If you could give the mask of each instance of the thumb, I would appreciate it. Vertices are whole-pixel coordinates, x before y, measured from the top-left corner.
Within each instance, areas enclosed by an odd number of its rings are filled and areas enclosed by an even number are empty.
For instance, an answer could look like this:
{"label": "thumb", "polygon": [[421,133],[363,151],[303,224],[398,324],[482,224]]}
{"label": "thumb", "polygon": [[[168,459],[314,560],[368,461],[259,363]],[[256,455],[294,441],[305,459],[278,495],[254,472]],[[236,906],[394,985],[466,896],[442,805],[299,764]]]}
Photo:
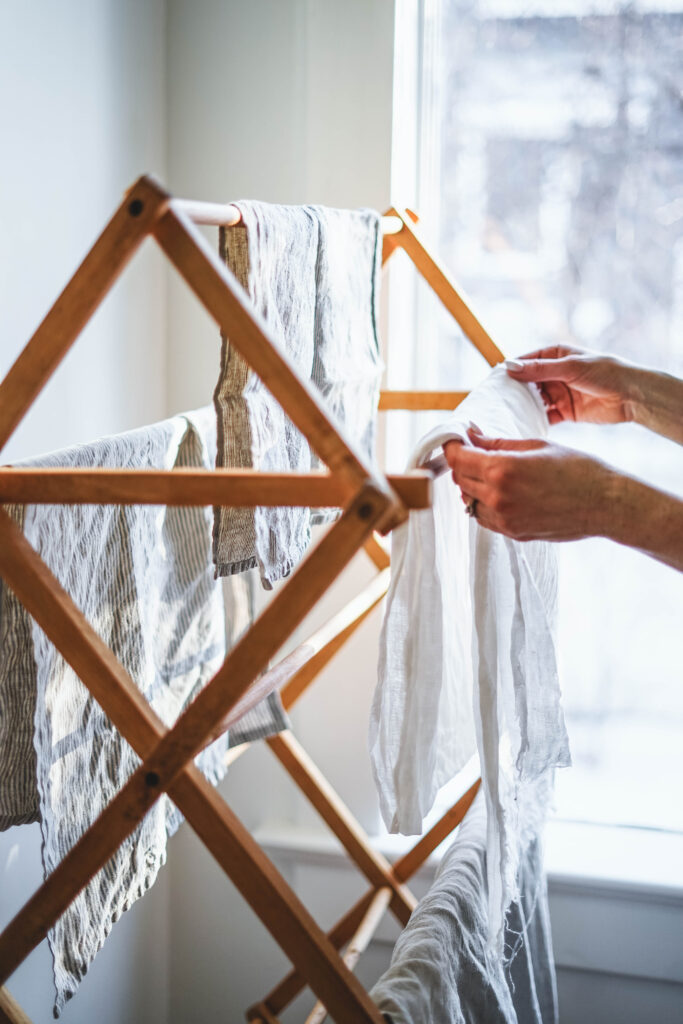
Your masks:
{"label": "thumb", "polygon": [[505,366],[508,374],[514,379],[519,381],[540,383],[554,381],[568,382],[576,378],[577,372],[577,364],[575,359],[570,357],[552,359],[507,360]]}
{"label": "thumb", "polygon": [[468,436],[473,445],[484,450],[497,451],[527,451],[536,450],[545,446],[546,442],[542,440],[530,439],[520,439],[490,438],[470,430],[469,429]]}

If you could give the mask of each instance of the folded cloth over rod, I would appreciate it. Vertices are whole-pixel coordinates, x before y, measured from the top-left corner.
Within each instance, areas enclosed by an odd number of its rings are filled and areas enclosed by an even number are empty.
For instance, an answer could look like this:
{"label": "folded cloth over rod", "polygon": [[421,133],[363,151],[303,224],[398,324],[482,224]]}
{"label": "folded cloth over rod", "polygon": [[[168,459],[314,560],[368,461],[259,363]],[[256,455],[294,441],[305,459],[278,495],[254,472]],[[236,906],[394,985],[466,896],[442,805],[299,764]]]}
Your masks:
{"label": "folded cloth over rod", "polygon": [[[222,586],[214,580],[211,552],[211,510],[201,507],[32,505],[7,508],[28,539],[168,726],[221,666],[227,648]],[[140,761],[78,678],[6,586],[0,584],[0,639],[3,655],[0,665],[0,828],[33,821],[41,822],[43,870],[47,876],[130,776]],[[115,921],[151,886],[166,856],[166,841],[182,820],[169,798],[163,795],[107,864],[79,895],[48,935],[54,962],[57,1014],[74,992]],[[24,462],[32,468],[132,468],[137,469],[212,468],[215,458],[215,415],[210,407],[141,429]],[[269,707],[255,710],[236,726],[233,743],[286,725],[281,709],[274,719]],[[227,735],[199,754],[196,763],[214,784],[223,776]],[[229,626],[235,633],[246,625],[233,616]]]}
{"label": "folded cloth over rod", "polygon": [[[561,703],[554,642],[557,592],[557,560],[554,546],[539,542],[520,543],[482,528],[473,517],[464,516],[460,493],[448,473],[435,480],[432,508],[414,513],[393,533],[392,576],[380,641],[379,670],[370,723],[370,751],[383,819],[389,831],[418,834],[439,790],[478,751],[488,815],[487,871],[492,942],[501,950],[506,909],[516,894],[520,854],[543,826],[552,797],[554,767],[571,763]],[[510,380],[503,366],[495,368],[446,421],[422,439],[410,460],[410,468],[423,464],[452,437],[467,442],[467,426],[471,420],[486,434],[511,438],[542,437],[548,432],[544,406],[535,388]]]}
{"label": "folded cloth over rod", "polygon": [[[381,368],[377,327],[377,309],[381,263],[380,215],[370,210],[345,211],[316,206],[284,206],[247,201],[235,203],[241,214],[240,224],[220,230],[220,254],[248,294],[274,336],[299,373],[317,386],[336,421],[367,455],[372,456]],[[306,472],[321,465],[309,444],[227,337],[223,337],[219,378],[214,395],[218,426],[217,466],[266,470]],[[220,508],[214,511],[214,559],[218,576],[227,576],[257,566],[265,589],[290,573],[309,544],[311,525],[329,520],[335,512],[302,508]]]}
{"label": "folded cloth over rod", "polygon": [[545,877],[543,873],[540,841],[534,840],[523,850],[518,871],[518,894],[508,911],[504,935],[506,958],[491,950],[488,939],[485,802],[479,793],[442,860],[435,881],[417,907],[395,945],[390,966],[371,991],[371,996],[393,1024],[421,1024],[428,1021],[468,1024],[556,1024],[558,1017],[556,986]]}

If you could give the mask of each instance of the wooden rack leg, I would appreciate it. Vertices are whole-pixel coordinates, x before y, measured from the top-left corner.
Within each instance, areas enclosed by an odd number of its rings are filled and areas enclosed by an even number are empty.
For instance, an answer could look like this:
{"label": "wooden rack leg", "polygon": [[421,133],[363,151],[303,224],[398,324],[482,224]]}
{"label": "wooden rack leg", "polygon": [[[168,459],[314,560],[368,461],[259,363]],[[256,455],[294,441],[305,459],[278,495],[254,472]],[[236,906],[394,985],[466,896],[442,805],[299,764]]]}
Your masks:
{"label": "wooden rack leg", "polygon": [[0,1024],[32,1024],[30,1019],[5,986],[0,989]]}
{"label": "wooden rack leg", "polygon": [[[375,894],[358,928],[352,937],[343,956],[343,961],[350,970],[354,969],[360,957],[367,947],[375,932],[391,900],[392,893],[390,888],[386,887],[378,890]],[[319,1000],[307,1018],[305,1024],[322,1024],[327,1015],[327,1009]]]}
{"label": "wooden rack leg", "polygon": [[0,385],[0,449],[4,446],[42,388],[59,364],[118,276],[168,204],[169,196],[148,178],[141,178],[131,190],[13,365]]}
{"label": "wooden rack leg", "polygon": [[396,916],[404,926],[418,902],[405,885],[396,880],[389,862],[371,846],[370,840],[328,781],[290,731],[285,731],[267,738],[268,745],[293,780],[332,830],[356,864],[373,886],[389,888],[391,906]]}
{"label": "wooden rack leg", "polygon": [[391,236],[406,252],[418,270],[472,343],[492,366],[504,360],[504,356],[472,309],[470,301],[464,298],[447,272],[430,253],[420,237],[413,218],[406,211],[392,208],[388,213],[399,216],[404,225],[398,234]]}
{"label": "wooden rack leg", "polygon": [[[396,862],[393,869],[395,877],[406,882],[429,856],[463,819],[481,786],[478,779],[432,827],[409,852]],[[328,934],[330,940],[337,948],[341,948],[352,936],[359,924],[374,894],[371,889],[341,918]],[[305,980],[296,969],[288,974],[269,994],[262,1002],[272,1013],[277,1014],[292,1002],[305,986]]]}
{"label": "wooden rack leg", "polygon": [[[218,795],[194,767],[185,767],[182,776],[169,785],[194,751],[195,743],[183,738],[188,720],[200,746],[207,716],[223,711],[247,688],[253,676],[316,601],[355,552],[384,508],[372,488],[365,490],[317,546],[228,658],[221,670],[169,732],[156,745],[156,717],[149,707],[147,715],[136,715],[137,707],[127,692],[125,672],[95,634],[4,511],[0,513],[0,531],[7,543],[0,546],[0,571],[64,656],[70,661],[113,719],[107,684],[111,682],[118,693],[118,725],[143,758],[152,748],[152,754],[0,936],[0,962],[3,981],[19,965],[83,886],[102,865],[167,786],[172,797],[279,942],[286,944],[293,961],[310,977],[313,989],[338,1012],[340,1021],[381,1021],[361,986],[352,984],[353,976],[340,963],[330,943]],[[212,688],[215,692],[206,709],[196,706]],[[279,609],[274,622],[267,612],[287,602],[292,607]],[[348,1012],[350,992],[357,1009]],[[170,757],[157,756],[170,746]]]}

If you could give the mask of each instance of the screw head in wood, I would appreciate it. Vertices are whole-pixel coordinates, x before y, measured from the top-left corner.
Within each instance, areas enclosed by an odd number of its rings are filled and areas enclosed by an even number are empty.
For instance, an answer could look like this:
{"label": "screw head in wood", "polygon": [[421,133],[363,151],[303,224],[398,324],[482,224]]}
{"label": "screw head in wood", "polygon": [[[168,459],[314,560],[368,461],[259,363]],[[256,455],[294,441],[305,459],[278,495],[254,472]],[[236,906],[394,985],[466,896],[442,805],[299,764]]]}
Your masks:
{"label": "screw head in wood", "polygon": [[138,199],[133,199],[130,203],[128,207],[128,211],[132,217],[138,217],[142,212],[144,208],[144,204],[142,200]]}

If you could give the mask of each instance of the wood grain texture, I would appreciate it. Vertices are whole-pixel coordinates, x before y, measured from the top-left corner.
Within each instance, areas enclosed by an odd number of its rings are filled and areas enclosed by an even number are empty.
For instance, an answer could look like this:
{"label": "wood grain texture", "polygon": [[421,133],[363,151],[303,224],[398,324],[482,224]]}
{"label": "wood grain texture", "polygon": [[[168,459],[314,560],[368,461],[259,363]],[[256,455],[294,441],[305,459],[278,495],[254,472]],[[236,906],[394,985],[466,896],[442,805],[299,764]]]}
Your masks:
{"label": "wood grain texture", "polygon": [[392,236],[406,252],[422,276],[457,322],[467,337],[488,362],[492,366],[504,360],[504,356],[484,326],[480,318],[474,313],[470,301],[457,286],[449,274],[429,251],[412,219],[405,210],[393,208],[388,212],[397,214],[403,222],[403,229],[398,235]]}
{"label": "wood grain texture", "polygon": [[[362,954],[366,949],[382,919],[391,900],[391,889],[387,887],[377,890],[356,931],[352,937],[343,955],[343,961],[350,970],[354,970]],[[322,1024],[328,1014],[327,1008],[318,1000],[306,1020],[305,1024]]]}
{"label": "wood grain texture", "polygon": [[0,1024],[32,1024],[31,1020],[14,998],[5,986],[0,989]]}
{"label": "wood grain texture", "polygon": [[[407,881],[418,869],[443,840],[452,832],[463,819],[475,797],[481,782],[477,780],[451,807],[407,854],[397,860],[393,867],[394,876],[402,881]],[[354,905],[345,914],[328,933],[329,940],[336,948],[340,948],[349,941],[358,927],[374,895],[375,890],[371,889]],[[300,973],[294,968],[271,991],[263,1001],[273,1013],[278,1013],[292,1002],[305,986],[306,982]]]}
{"label": "wood grain texture", "polygon": [[338,839],[358,868],[375,887],[389,887],[390,902],[393,912],[402,925],[406,925],[417,904],[415,897],[402,883],[398,883],[386,858],[373,848],[369,838],[331,785],[292,733],[287,730],[267,738],[266,742],[294,782]]}
{"label": "wood grain texture", "polygon": [[431,391],[409,390],[384,390],[380,392],[379,411],[392,411],[401,410],[408,411],[453,410],[466,398],[469,392],[465,391]]}
{"label": "wood grain texture", "polygon": [[[171,782],[149,768],[149,760],[180,725],[167,733],[108,648],[98,638],[4,511],[0,510],[0,572],[30,611],[142,757],[147,759],[0,936],[0,979],[4,981],[22,961],[92,875],[105,864],[111,854],[168,785],[170,795],[258,915],[308,977],[313,990],[327,1003],[331,998],[341,1021],[382,1022],[368,996],[341,962],[330,943],[256,843],[193,765],[181,767],[181,774]],[[343,523],[341,519],[309,557],[307,563]],[[361,535],[372,528],[372,514],[362,517]],[[354,546],[342,530],[347,554],[353,554]],[[301,587],[302,565],[278,597],[299,577]],[[314,561],[312,574],[321,586],[320,568]],[[373,496],[361,494],[361,510]],[[382,501],[376,501],[375,517],[382,508]],[[357,536],[355,547],[363,540]]]}
{"label": "wood grain texture", "polygon": [[[347,481],[329,473],[262,473],[256,470],[240,469],[197,470],[181,468],[170,470],[79,468],[29,468],[8,466],[0,468],[0,502],[128,505],[135,504],[253,506],[306,506],[340,508],[346,504],[357,490]],[[418,470],[403,474],[391,475],[386,478],[407,508],[424,508],[430,505],[432,478],[427,472]]]}

